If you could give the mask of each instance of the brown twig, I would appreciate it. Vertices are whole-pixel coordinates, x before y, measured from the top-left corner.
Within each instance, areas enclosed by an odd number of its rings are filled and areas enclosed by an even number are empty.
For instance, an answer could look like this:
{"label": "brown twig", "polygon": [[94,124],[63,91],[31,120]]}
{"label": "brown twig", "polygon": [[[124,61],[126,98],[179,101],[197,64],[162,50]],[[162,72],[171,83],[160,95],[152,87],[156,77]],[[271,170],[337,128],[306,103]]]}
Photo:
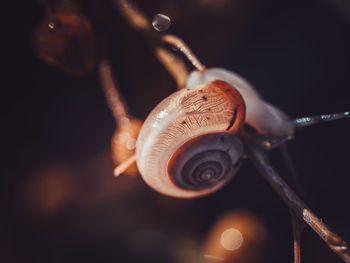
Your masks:
{"label": "brown twig", "polygon": [[122,125],[130,121],[129,116],[128,107],[122,95],[117,86],[112,73],[110,65],[106,59],[102,59],[99,63],[98,67],[99,69],[99,73],[103,90],[109,107],[113,114],[118,126]]}
{"label": "brown twig", "polygon": [[163,41],[172,45],[179,49],[187,58],[198,71],[202,72],[205,70],[205,66],[203,65],[192,51],[186,44],[183,40],[176,36],[172,35],[164,35],[162,38]]}
{"label": "brown twig", "polygon": [[260,147],[261,143],[261,139],[259,135],[244,132],[243,136],[245,143],[247,153],[253,163],[257,168],[264,178],[273,188],[299,220],[303,221],[311,227],[326,243],[344,262],[350,263],[350,250],[348,245],[342,238],[332,231],[329,228],[320,218],[316,216],[285,182],[273,168],[270,164],[267,157],[267,152]]}
{"label": "brown twig", "polygon": [[125,172],[126,170],[136,162],[136,154],[133,154],[127,159],[118,165],[114,170],[114,176],[118,176]]}
{"label": "brown twig", "polygon": [[188,75],[188,71],[184,62],[180,57],[176,56],[162,46],[161,34],[152,29],[150,21],[147,17],[135,4],[130,1],[126,0],[112,0],[115,5],[131,27],[141,33],[141,34],[150,45],[153,49],[155,55],[158,59],[168,71],[175,80],[177,84],[178,89],[181,89],[184,85],[187,79]]}
{"label": "brown twig", "polygon": [[291,218],[292,224],[293,233],[294,247],[294,263],[301,263],[301,255],[300,244],[301,234],[303,230],[304,226],[302,222],[296,217],[292,211],[290,211]]}

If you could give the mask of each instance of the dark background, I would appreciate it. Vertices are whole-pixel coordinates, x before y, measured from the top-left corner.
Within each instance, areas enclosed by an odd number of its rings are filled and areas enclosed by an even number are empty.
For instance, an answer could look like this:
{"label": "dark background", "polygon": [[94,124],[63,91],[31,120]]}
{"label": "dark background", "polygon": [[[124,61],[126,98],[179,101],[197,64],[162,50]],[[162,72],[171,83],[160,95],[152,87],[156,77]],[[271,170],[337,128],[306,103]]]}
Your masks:
{"label": "dark background", "polygon": [[[20,26],[13,30],[20,39],[11,54],[15,63],[12,81],[3,87],[3,141],[3,151],[7,157],[3,161],[1,178],[2,208],[0,231],[0,262],[187,262],[179,259],[180,250],[190,252],[200,247],[214,221],[224,212],[244,209],[253,212],[264,223],[269,234],[266,251],[260,262],[292,262],[292,234],[288,209],[256,171],[250,162],[246,161],[235,179],[218,193],[198,199],[182,200],[162,196],[148,188],[140,178],[121,177],[116,179],[112,175],[113,164],[109,156],[110,140],[115,128],[114,120],[105,102],[96,70],[79,77],[70,75],[55,67],[48,65],[37,57],[32,38],[37,27],[47,14],[39,2],[29,2],[21,7]],[[350,19],[347,5],[339,1],[309,1],[245,0],[217,1],[216,5],[208,1],[141,1],[136,1],[150,18],[157,13],[167,13],[173,20],[169,31],[183,38],[207,67],[219,66],[237,72],[251,82],[266,100],[279,107],[292,117],[350,110],[349,86],[350,34]],[[348,119],[298,130],[295,139],[288,146],[301,182],[307,193],[305,201],[321,218],[346,240],[350,242],[349,182],[349,168],[350,127]],[[155,105],[176,89],[175,83],[154,56],[142,37],[126,24],[111,1],[90,1],[76,1],[80,13],[89,19],[95,31],[97,55],[102,45],[107,49],[116,78],[134,116],[144,119]],[[342,262],[310,228],[305,230],[302,240],[302,262]],[[272,156],[272,163],[283,176],[288,173],[277,151]],[[56,7],[61,2],[48,2],[47,6]]]}

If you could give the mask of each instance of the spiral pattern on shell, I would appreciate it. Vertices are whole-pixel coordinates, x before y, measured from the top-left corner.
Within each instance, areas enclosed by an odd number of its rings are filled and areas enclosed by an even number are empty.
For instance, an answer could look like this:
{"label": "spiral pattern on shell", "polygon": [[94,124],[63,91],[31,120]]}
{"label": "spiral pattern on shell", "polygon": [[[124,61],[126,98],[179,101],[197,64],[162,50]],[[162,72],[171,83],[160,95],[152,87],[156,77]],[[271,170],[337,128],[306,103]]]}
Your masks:
{"label": "spiral pattern on shell", "polygon": [[243,151],[243,146],[241,141],[237,136],[227,133],[213,133],[199,136],[187,142],[183,145],[172,155],[168,165],[168,174],[171,180],[173,180],[174,184],[184,189],[191,190],[198,190],[209,189],[227,182],[235,173],[239,167],[240,162]]}
{"label": "spiral pattern on shell", "polygon": [[201,196],[214,192],[224,185],[235,173],[243,152],[243,146],[240,140],[236,135],[244,125],[245,109],[245,104],[239,92],[224,81],[214,81],[209,83],[196,86],[177,91],[162,101],[150,114],[142,126],[137,142],[136,151],[137,166],[145,182],[155,190],[166,195],[187,198]]}

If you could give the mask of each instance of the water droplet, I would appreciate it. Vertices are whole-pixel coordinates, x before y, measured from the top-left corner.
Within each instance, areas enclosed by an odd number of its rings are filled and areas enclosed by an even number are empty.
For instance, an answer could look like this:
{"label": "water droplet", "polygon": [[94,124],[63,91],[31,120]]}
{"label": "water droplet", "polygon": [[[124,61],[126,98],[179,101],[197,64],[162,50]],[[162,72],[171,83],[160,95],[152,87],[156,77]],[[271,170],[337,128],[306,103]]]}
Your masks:
{"label": "water droplet", "polygon": [[51,21],[48,25],[48,28],[52,30],[55,28],[56,24],[56,23],[52,21],[52,23]]}
{"label": "water droplet", "polygon": [[171,24],[171,21],[169,17],[163,14],[157,14],[153,17],[152,24],[153,28],[158,31],[160,31],[160,32],[168,30]]}
{"label": "water droplet", "polygon": [[267,148],[271,148],[272,145],[270,141],[264,141],[264,146]]}

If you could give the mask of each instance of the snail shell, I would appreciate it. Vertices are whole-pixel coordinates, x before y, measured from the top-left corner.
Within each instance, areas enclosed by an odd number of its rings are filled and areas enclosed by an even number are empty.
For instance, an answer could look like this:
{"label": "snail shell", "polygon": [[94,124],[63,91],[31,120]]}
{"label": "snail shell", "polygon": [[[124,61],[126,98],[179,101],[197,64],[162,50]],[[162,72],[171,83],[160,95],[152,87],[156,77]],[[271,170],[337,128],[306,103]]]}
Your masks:
{"label": "snail shell", "polygon": [[294,132],[294,127],[285,113],[263,100],[255,89],[244,79],[238,75],[222,68],[214,68],[210,69],[206,69],[204,72],[194,71],[189,75],[186,85],[188,87],[216,80],[220,80],[225,81],[236,88],[242,96],[246,104],[246,122],[260,133],[262,134],[280,136],[293,136]]}
{"label": "snail shell", "polygon": [[224,81],[214,81],[209,83],[195,86],[177,91],[158,104],[145,121],[142,127],[137,141],[136,150],[137,165],[143,178],[148,185],[159,192],[170,196],[187,198],[205,195],[216,191],[232,178],[238,168],[243,152],[243,144],[236,135],[244,125],[245,109],[245,104],[240,93]]}

